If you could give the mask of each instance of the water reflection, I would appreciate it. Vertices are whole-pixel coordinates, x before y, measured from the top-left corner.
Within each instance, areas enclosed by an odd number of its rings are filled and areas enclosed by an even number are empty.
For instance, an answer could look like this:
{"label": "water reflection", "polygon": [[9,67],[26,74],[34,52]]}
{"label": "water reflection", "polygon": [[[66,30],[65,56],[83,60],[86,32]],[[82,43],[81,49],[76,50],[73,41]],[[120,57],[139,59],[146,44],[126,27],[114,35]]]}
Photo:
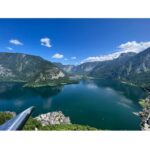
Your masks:
{"label": "water reflection", "polygon": [[10,111],[14,111],[18,113],[23,110],[32,105],[36,107],[33,116],[34,116],[51,111],[56,111],[61,110],[66,116],[70,116],[72,123],[88,125],[101,129],[120,130],[128,129],[129,130],[135,130],[140,129],[139,125],[140,121],[139,117],[133,114],[141,109],[137,101],[145,95],[142,89],[126,85],[116,81],[102,80],[85,80],[87,81],[82,81],[78,84],[72,84],[63,86],[55,87],[28,88],[23,88],[22,84],[8,83],[0,83],[0,111],[4,111],[8,110]]}
{"label": "water reflection", "polygon": [[37,112],[43,108],[42,110],[45,110],[45,112],[50,110],[52,103],[52,97],[57,95],[61,92],[63,87],[62,86],[56,87],[49,87],[31,88],[26,88],[21,85],[23,84],[13,83],[0,83],[0,111],[6,111],[6,110],[19,112],[26,108],[31,106],[35,106],[37,107],[36,112]]}
{"label": "water reflection", "polygon": [[118,81],[112,80],[106,80],[102,79],[103,80],[85,80],[82,82],[88,86],[88,87],[96,89],[97,87],[101,88],[105,88],[107,90],[112,91],[110,90],[117,92],[122,95],[123,95],[128,98],[130,99],[137,100],[138,102],[139,98],[141,98],[146,97],[146,93],[143,90],[143,89],[133,86],[132,86],[125,84],[122,83]]}

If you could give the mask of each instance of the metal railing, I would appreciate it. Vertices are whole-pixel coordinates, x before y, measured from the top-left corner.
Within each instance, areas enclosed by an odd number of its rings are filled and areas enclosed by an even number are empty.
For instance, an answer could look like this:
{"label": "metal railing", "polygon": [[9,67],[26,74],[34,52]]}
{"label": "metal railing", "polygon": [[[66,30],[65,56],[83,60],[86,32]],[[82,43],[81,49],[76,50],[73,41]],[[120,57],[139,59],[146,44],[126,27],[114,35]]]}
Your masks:
{"label": "metal railing", "polygon": [[9,131],[22,130],[22,129],[32,113],[34,109],[34,107],[31,107],[27,109],[22,112],[13,118],[7,121],[7,122],[0,126],[0,130],[6,131],[4,130]]}

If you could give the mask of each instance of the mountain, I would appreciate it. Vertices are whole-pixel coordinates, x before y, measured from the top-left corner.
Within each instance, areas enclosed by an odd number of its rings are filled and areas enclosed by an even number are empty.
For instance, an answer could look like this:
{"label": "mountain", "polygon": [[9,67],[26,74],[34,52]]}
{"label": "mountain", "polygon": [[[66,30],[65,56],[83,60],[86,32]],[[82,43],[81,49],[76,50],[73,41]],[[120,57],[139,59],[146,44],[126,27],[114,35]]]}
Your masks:
{"label": "mountain", "polygon": [[98,62],[86,62],[88,63],[84,63],[76,66],[74,65],[64,65],[60,63],[54,63],[54,64],[65,72],[69,75],[71,75],[73,77],[78,79],[87,78],[89,73],[93,70],[96,65],[100,63]]}
{"label": "mountain", "polygon": [[53,86],[60,84],[70,83],[71,82],[68,77],[66,73],[62,70],[52,63],[38,56],[34,56],[25,54],[17,53],[0,53],[0,81],[7,82],[5,81],[25,82],[25,86],[32,86],[30,87],[42,86],[46,85]]}
{"label": "mountain", "polygon": [[60,63],[54,63],[56,66],[64,71],[69,74],[72,74],[75,67],[74,65],[64,65]]}
{"label": "mountain", "polygon": [[72,73],[80,75],[87,75],[89,76],[102,78],[106,77],[107,74],[107,78],[109,76],[114,76],[112,75],[116,72],[116,68],[117,68],[123,64],[131,57],[135,55],[135,53],[130,52],[128,53],[122,53],[119,58],[113,60],[107,61],[101,61],[89,62],[83,63],[77,66],[73,66],[75,67],[71,70]]}
{"label": "mountain", "polygon": [[85,63],[84,63],[74,67],[71,71],[72,71],[72,73],[80,75],[87,75],[101,62],[87,62]]}
{"label": "mountain", "polygon": [[147,49],[137,54],[125,64],[124,64],[120,70],[121,74],[120,73],[120,78],[123,80],[131,82],[137,85],[139,85],[146,88],[149,87],[150,87],[150,48]]}
{"label": "mountain", "polygon": [[146,88],[150,88],[150,48],[147,49],[137,54],[132,52],[126,53],[122,53],[118,58],[111,60],[107,61],[91,62],[84,63],[74,67],[71,71],[75,74],[92,77],[94,78],[98,78],[113,79],[118,80],[132,84],[140,86]]}
{"label": "mountain", "polygon": [[109,61],[105,61],[98,64],[88,75],[94,77],[100,78],[104,78],[115,79],[130,83],[140,86],[145,88],[150,87],[150,48],[147,49],[137,54],[133,53],[131,53],[121,54],[119,58]]}
{"label": "mountain", "polygon": [[71,83],[78,79],[82,76],[86,76],[96,78],[100,78],[120,80],[121,81],[131,83],[146,88],[150,88],[150,48],[149,48],[137,54],[132,52],[127,53],[123,53],[117,58],[113,60],[98,62],[89,62],[81,64],[77,66],[71,65],[64,65],[60,63],[53,63],[46,60],[38,56],[34,56],[25,54],[13,53],[0,53],[0,81],[8,81],[25,82],[25,86],[29,86],[34,87],[47,85],[52,86],[63,84]]}
{"label": "mountain", "polygon": [[112,60],[99,62],[88,75],[93,77],[100,78],[104,78],[113,79],[117,78],[120,74],[120,71],[125,64],[132,58],[136,55],[136,53],[130,52],[128,53],[123,53],[117,58]]}

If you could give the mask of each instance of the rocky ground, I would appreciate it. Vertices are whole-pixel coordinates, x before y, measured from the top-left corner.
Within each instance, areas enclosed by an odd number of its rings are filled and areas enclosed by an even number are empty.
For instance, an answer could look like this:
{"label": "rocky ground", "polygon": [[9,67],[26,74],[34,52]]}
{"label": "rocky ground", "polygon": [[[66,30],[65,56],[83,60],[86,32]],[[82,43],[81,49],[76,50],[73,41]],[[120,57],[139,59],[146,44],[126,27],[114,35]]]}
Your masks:
{"label": "rocky ground", "polygon": [[[34,118],[32,117],[29,118],[22,130],[27,131],[84,131],[93,130],[97,130],[96,128],[88,126],[89,125],[72,124],[69,117],[67,117],[60,111],[56,111],[58,112],[51,112],[44,114],[42,114]],[[5,122],[9,120],[16,115],[14,112],[8,112],[4,111],[6,112],[0,112],[0,125],[4,124]]]}
{"label": "rocky ground", "polygon": [[52,125],[61,124],[71,124],[70,118],[69,117],[65,117],[63,113],[60,111],[56,112],[51,112],[44,114],[42,114],[38,116],[35,118],[33,119],[37,119],[36,120],[41,122],[42,126]]}
{"label": "rocky ground", "polygon": [[148,96],[142,103],[143,109],[140,113],[139,111],[139,115],[141,118],[141,129],[147,131],[149,130],[150,132],[150,96]]}

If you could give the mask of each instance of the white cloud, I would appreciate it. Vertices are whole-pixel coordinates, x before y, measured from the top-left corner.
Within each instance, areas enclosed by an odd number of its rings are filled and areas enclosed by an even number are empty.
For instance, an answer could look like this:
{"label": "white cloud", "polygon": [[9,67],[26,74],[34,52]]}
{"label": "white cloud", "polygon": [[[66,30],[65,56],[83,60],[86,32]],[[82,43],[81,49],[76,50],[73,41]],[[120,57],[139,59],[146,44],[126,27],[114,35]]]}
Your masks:
{"label": "white cloud", "polygon": [[8,42],[15,45],[23,45],[23,43],[16,39],[12,39]]}
{"label": "white cloud", "polygon": [[72,60],[78,59],[75,57],[71,57]]}
{"label": "white cloud", "polygon": [[124,43],[118,46],[118,48],[122,51],[127,53],[128,52],[133,52],[138,53],[144,50],[149,47],[150,47],[150,41],[146,42],[140,42],[132,41],[130,42]]}
{"label": "white cloud", "polygon": [[61,54],[57,53],[53,55],[52,58],[59,59],[63,58],[64,56]]}
{"label": "white cloud", "polygon": [[64,59],[65,61],[72,60],[78,59],[75,57],[76,56],[69,58],[71,59],[65,58]]}
{"label": "white cloud", "polygon": [[120,53],[121,52],[117,52],[115,53],[114,53],[106,55],[101,56],[89,57],[83,60],[81,63],[88,62],[101,61],[112,60],[119,57]]}
{"label": "white cloud", "polygon": [[83,60],[81,63],[89,62],[100,61],[112,60],[117,58],[121,55],[120,54],[124,53],[133,52],[138,53],[144,50],[149,47],[150,47],[150,41],[146,42],[140,42],[132,41],[130,42],[131,41],[124,43],[120,45],[116,48],[118,48],[118,51],[110,54],[106,55],[99,56],[89,57]]}
{"label": "white cloud", "polygon": [[53,47],[51,45],[50,39],[48,38],[41,38],[40,41],[42,46],[44,46],[49,48]]}
{"label": "white cloud", "polygon": [[12,49],[14,48],[9,47],[5,47],[10,51],[14,50]]}

